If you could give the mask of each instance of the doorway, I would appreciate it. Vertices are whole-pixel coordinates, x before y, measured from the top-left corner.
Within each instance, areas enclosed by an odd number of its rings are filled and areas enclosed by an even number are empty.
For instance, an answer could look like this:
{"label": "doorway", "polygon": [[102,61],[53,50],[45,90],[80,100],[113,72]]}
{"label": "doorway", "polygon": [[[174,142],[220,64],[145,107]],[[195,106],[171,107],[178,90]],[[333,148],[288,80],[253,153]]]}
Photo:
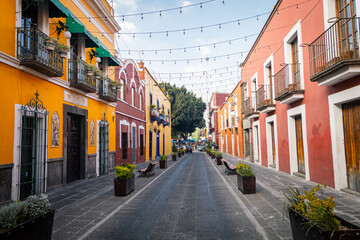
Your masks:
{"label": "doorway", "polygon": [[301,115],[297,115],[296,117],[295,115],[295,120],[296,138],[297,155],[298,171],[300,173],[301,173],[305,174],[305,170],[304,151],[303,141],[302,126],[302,120]]}
{"label": "doorway", "polygon": [[136,164],[136,128],[134,125],[132,128],[132,164],[136,165],[134,164]]}
{"label": "doorway", "polygon": [[99,177],[108,173],[109,150],[109,135],[108,122],[104,121],[101,121],[99,124]]}
{"label": "doorway", "polygon": [[77,115],[68,113],[67,118],[67,182],[71,182],[80,179],[80,147],[81,125],[81,117]]}

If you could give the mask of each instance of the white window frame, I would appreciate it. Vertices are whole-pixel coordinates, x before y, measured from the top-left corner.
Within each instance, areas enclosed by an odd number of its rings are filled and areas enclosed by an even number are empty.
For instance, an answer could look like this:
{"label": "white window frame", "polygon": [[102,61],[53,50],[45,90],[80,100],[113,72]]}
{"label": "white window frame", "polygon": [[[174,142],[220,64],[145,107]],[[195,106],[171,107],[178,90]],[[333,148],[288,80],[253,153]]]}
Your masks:
{"label": "white window frame", "polygon": [[274,126],[274,131],[275,151],[275,162],[277,172],[279,169],[279,160],[278,153],[279,153],[278,149],[278,145],[277,126],[277,115],[273,115],[266,118],[266,133],[267,153],[267,157],[268,167],[270,167],[270,164],[269,164],[273,154],[272,149],[272,144],[271,128],[270,126],[272,122]]}
{"label": "white window frame", "polygon": [[360,86],[356,86],[345,90],[328,96],[329,113],[330,127],[331,136],[332,152],[333,159],[334,177],[335,189],[339,190],[348,187],[347,179],[346,174],[347,174],[346,163],[345,147],[344,142],[343,117],[342,110],[342,104],[360,99],[359,93],[360,91]]}
{"label": "white window frame", "polygon": [[256,101],[257,101],[256,96],[256,92],[258,89],[258,73],[256,72],[251,79],[251,104],[252,108],[256,111],[256,104],[257,106]]}
{"label": "white window frame", "polygon": [[306,119],[306,111],[305,104],[304,104],[297,107],[287,110],[288,130],[289,149],[290,171],[292,176],[293,174],[298,172],[297,154],[296,137],[296,133],[295,116],[300,115],[301,115],[302,124],[303,144],[304,151],[305,173],[305,178],[306,180],[310,180],[310,174],[309,163],[308,152]]}
{"label": "white window frame", "polygon": [[131,87],[131,105],[134,106],[135,106],[135,88],[133,87]]}
{"label": "white window frame", "polygon": [[[253,132],[252,130],[253,138],[253,158],[255,163],[261,165],[262,165],[261,152],[261,139],[260,126],[260,122],[259,120],[252,122],[252,126]],[[258,130],[258,133],[257,136],[254,130],[256,126]],[[256,145],[257,139],[259,143],[258,147],[257,144]],[[257,158],[254,156],[257,156],[258,161],[254,160]],[[258,149],[256,148],[259,147],[259,151],[257,151]],[[259,154],[259,156],[256,155]]]}
{"label": "white window frame", "polygon": [[[269,70],[268,72],[269,66],[271,66],[271,70],[272,86],[272,98],[274,102],[275,100],[275,93],[274,76],[274,61],[273,52],[264,63],[263,65],[264,79],[264,83],[265,85],[269,85]],[[270,94],[266,93],[267,89],[265,88],[264,87],[265,92],[265,96],[269,95]],[[269,88],[268,91],[270,90]]]}

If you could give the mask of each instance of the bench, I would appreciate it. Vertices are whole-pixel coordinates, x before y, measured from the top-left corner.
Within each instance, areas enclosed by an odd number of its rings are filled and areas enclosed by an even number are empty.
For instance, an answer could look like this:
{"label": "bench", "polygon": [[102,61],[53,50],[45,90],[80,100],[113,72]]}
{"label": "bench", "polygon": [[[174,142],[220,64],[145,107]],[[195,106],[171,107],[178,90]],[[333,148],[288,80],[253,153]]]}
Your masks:
{"label": "bench", "polygon": [[149,165],[145,168],[138,170],[139,174],[138,178],[139,177],[141,177],[145,176],[149,177],[150,176],[155,175],[155,173],[154,168],[157,162],[151,162],[153,163],[149,163]]}
{"label": "bench", "polygon": [[223,159],[221,160],[225,166],[225,174],[229,175],[230,174],[236,174],[237,168],[238,167],[229,164],[226,160]]}

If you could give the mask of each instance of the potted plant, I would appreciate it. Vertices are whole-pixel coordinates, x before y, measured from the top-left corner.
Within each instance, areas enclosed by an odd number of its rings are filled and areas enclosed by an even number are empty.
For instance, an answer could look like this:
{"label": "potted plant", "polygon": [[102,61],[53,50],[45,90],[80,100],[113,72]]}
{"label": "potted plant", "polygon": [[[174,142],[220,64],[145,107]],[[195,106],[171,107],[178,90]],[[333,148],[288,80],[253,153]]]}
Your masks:
{"label": "potted plant", "polygon": [[161,170],[162,169],[163,169],[167,167],[167,160],[166,155],[162,155],[161,157],[160,155],[160,160],[159,161]]}
{"label": "potted plant", "polygon": [[178,149],[177,154],[178,152],[178,154],[179,159],[182,155],[182,153],[181,149]]}
{"label": "potted plant", "polygon": [[222,165],[222,160],[221,162],[222,157],[222,153],[218,151],[215,153],[217,165]]}
{"label": "potted plant", "polygon": [[290,220],[293,237],[294,240],[307,239],[307,240],[318,239],[332,240],[349,239],[359,239],[360,233],[360,228],[335,215],[334,212],[335,204],[332,196],[319,198],[316,194],[322,187],[321,185],[317,185],[309,192],[305,191],[302,195],[297,188],[289,187],[287,193],[284,194],[287,201],[285,205],[289,213]]}
{"label": "potted plant", "polygon": [[56,47],[57,52],[58,50],[59,56],[62,58],[66,58],[67,56],[68,51],[69,53],[69,47],[66,45],[61,44],[57,44]]}
{"label": "potted plant", "polygon": [[129,194],[134,191],[135,177],[134,171],[135,169],[135,165],[127,164],[125,164],[121,166],[115,166],[114,168],[116,176],[114,180],[115,197],[116,196],[125,196]]}
{"label": "potted plant", "polygon": [[110,80],[110,84],[112,88],[112,89],[117,90],[115,89],[120,89],[122,85],[120,82],[116,81]]}
{"label": "potted plant", "polygon": [[182,156],[183,155],[185,155],[185,149],[181,149]]}
{"label": "potted plant", "polygon": [[211,149],[211,158],[214,159],[215,159],[215,149]]}
{"label": "potted plant", "polygon": [[85,66],[85,74],[88,76],[92,76],[94,72],[96,69],[96,67],[94,65],[88,64]]}
{"label": "potted plant", "polygon": [[252,167],[250,165],[239,162],[237,166],[237,177],[238,189],[244,194],[249,194],[256,193],[256,178],[253,171]]}
{"label": "potted plant", "polygon": [[99,80],[99,78],[100,80],[103,75],[103,73],[100,69],[96,69],[94,73],[95,73],[95,78]]}
{"label": "potted plant", "polygon": [[29,196],[26,200],[10,203],[9,205],[3,206],[0,210],[0,240],[6,239],[10,240],[21,239],[27,239],[31,240],[40,239],[46,239],[51,240],[53,223],[55,210],[51,209],[47,195],[43,194],[39,195],[35,195]]}
{"label": "potted plant", "polygon": [[138,64],[139,68],[143,68],[144,67],[144,63],[141,59],[140,62]]}
{"label": "potted plant", "polygon": [[45,48],[49,51],[53,51],[58,42],[57,40],[53,38],[48,37],[44,39],[45,44]]}
{"label": "potted plant", "polygon": [[172,152],[172,160],[175,161],[177,160],[177,156],[176,158],[177,152]]}

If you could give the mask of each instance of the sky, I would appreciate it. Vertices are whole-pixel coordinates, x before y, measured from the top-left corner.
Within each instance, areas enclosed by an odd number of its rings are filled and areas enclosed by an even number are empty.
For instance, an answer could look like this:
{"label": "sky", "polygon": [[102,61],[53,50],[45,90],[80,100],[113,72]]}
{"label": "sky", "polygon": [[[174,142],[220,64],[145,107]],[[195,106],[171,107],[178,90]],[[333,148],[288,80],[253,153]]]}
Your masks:
{"label": "sky", "polygon": [[[158,82],[168,82],[177,86],[185,86],[188,90],[193,92],[204,101],[209,101],[212,92],[231,92],[240,80],[240,64],[245,58],[277,0],[198,0],[194,1],[174,0],[113,0],[112,4],[115,12],[116,19],[122,29],[116,36],[116,47],[119,51],[122,60],[132,59],[137,62],[141,59],[147,68]],[[172,8],[176,10],[165,11]],[[213,27],[205,27],[213,24]],[[131,14],[135,16],[126,16]]]}

